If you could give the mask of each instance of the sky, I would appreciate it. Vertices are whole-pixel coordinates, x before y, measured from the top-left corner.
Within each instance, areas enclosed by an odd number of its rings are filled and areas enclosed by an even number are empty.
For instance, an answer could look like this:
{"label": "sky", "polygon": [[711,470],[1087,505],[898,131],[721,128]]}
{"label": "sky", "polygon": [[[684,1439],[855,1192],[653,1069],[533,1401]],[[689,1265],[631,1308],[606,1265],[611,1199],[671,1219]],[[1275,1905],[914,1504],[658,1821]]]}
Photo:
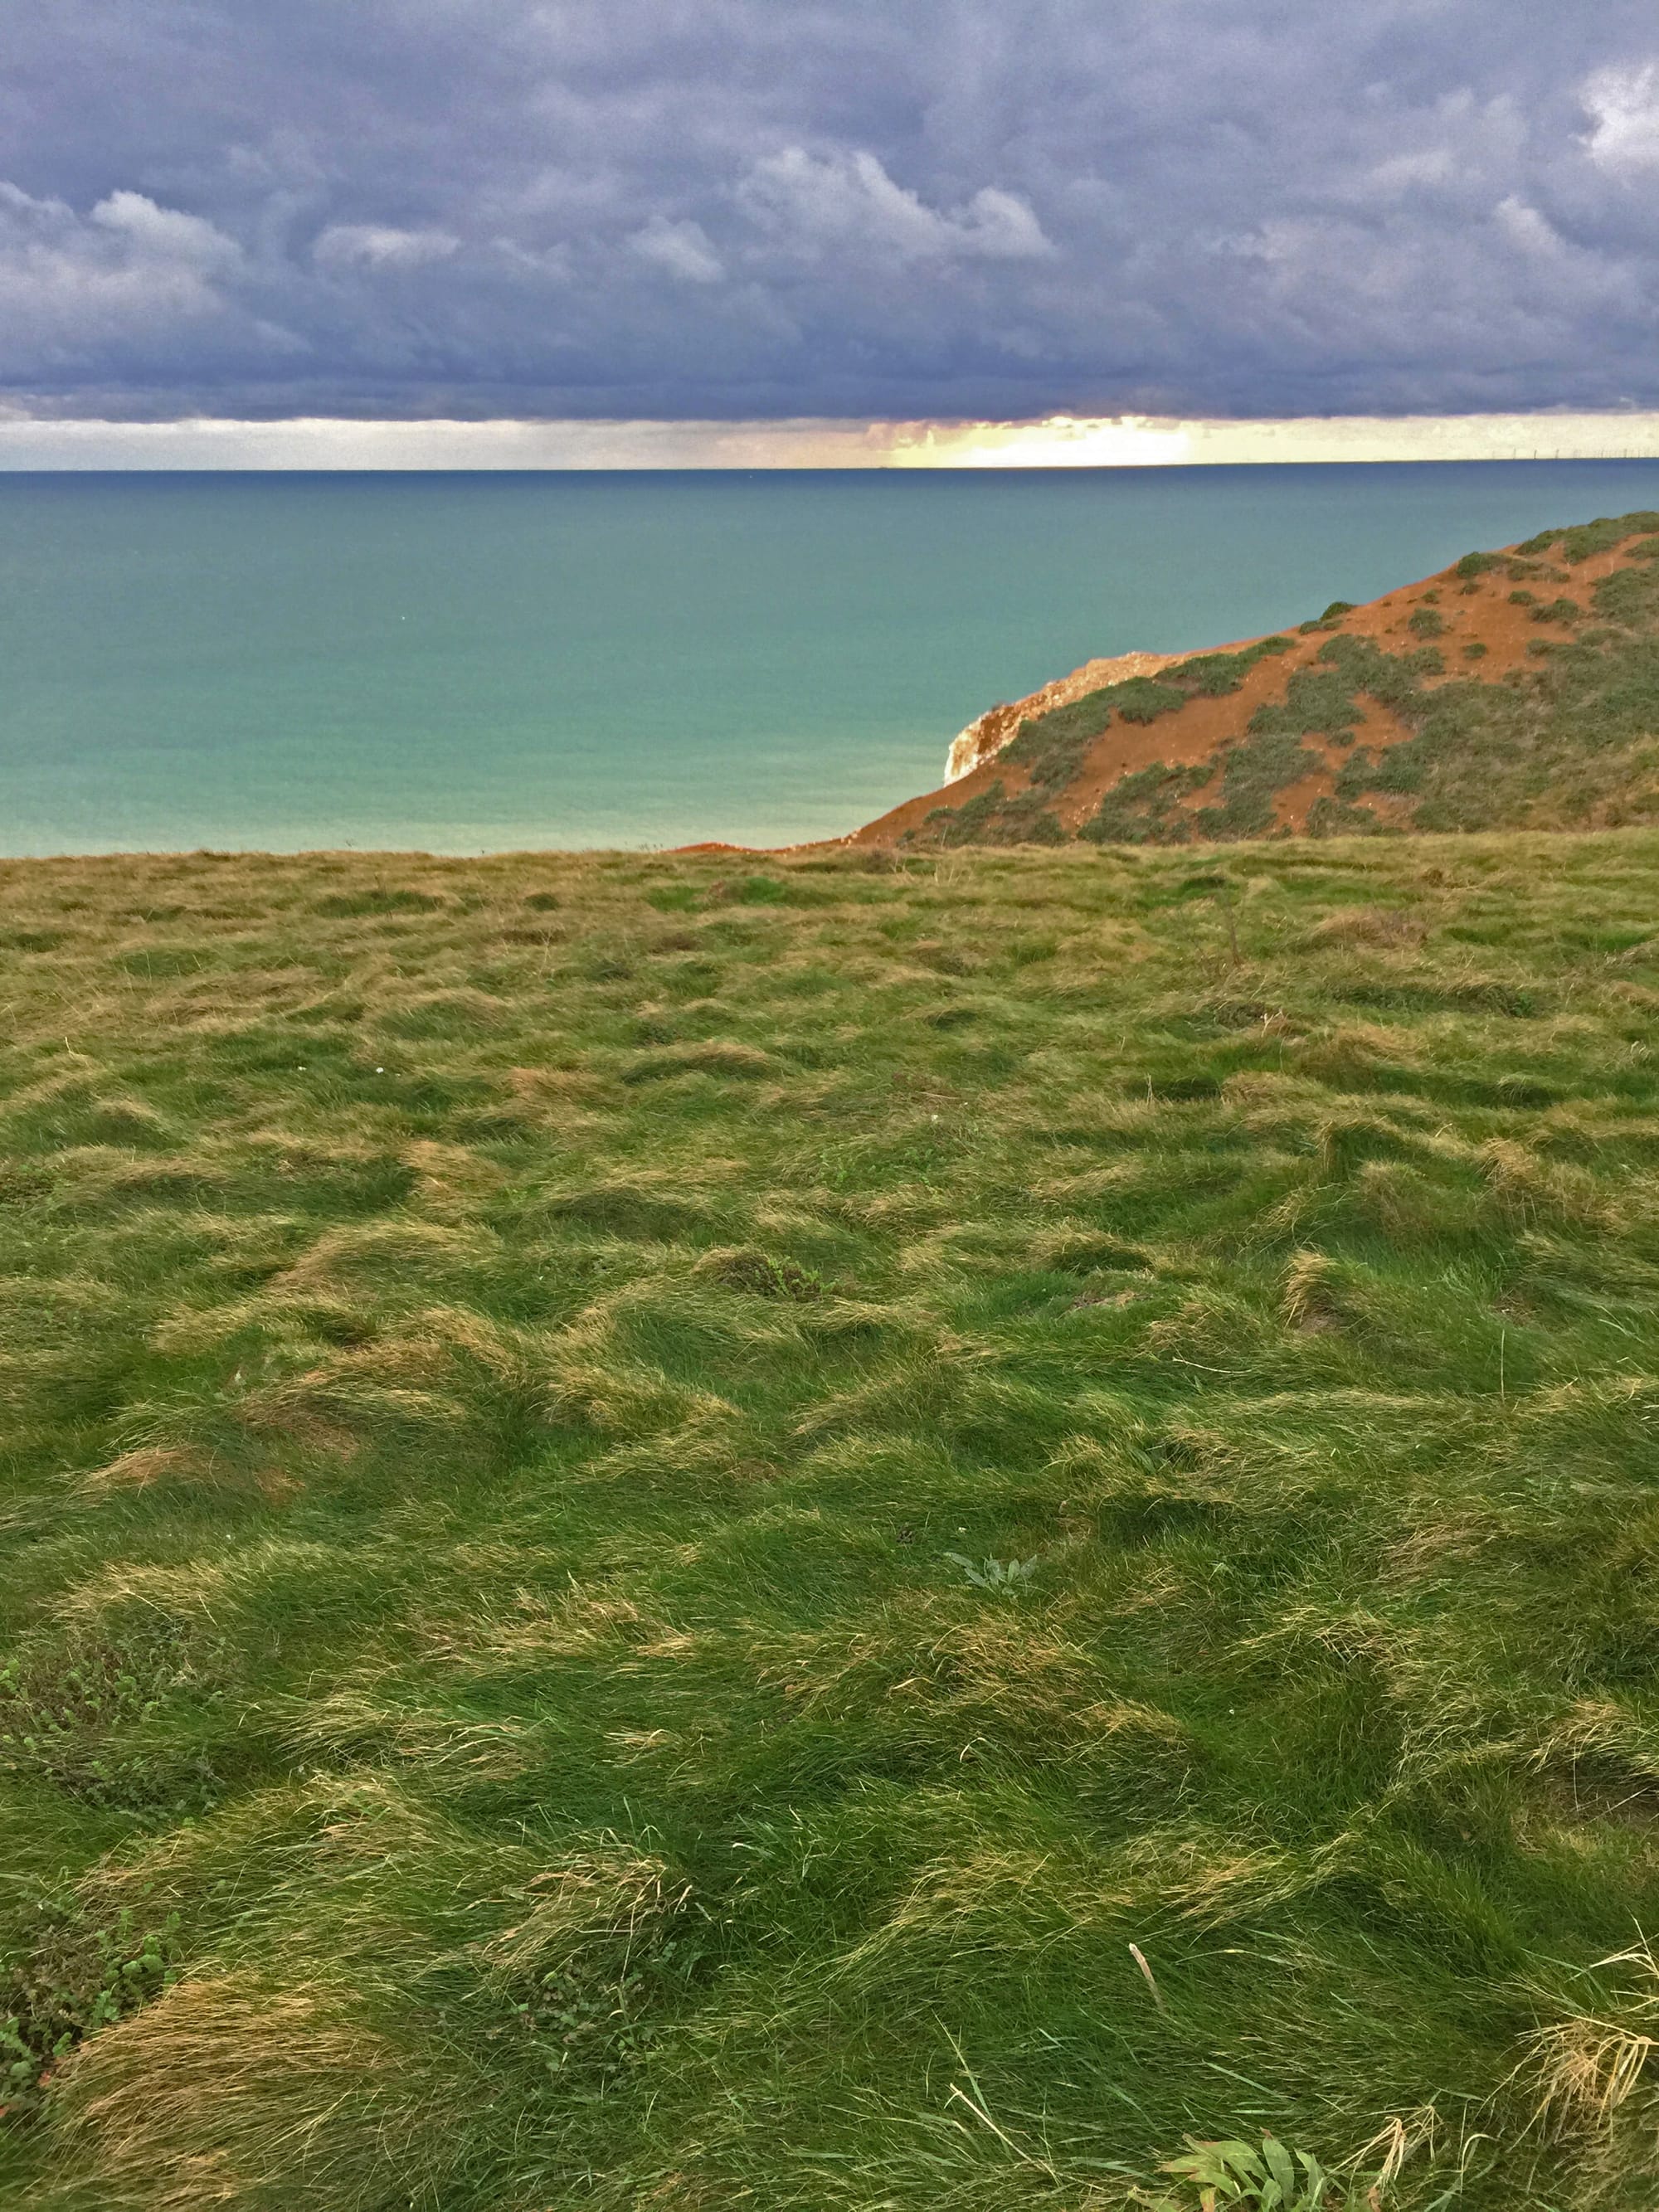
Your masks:
{"label": "sky", "polygon": [[672,453],[651,424],[700,425],[701,452],[829,452],[814,424],[839,423],[842,459],[998,457],[1008,443],[929,427],[1028,422],[1049,458],[1115,457],[1194,459],[1222,423],[1626,412],[1607,442],[1653,451],[1659,407],[1659,15],[1651,0],[1372,0],[1352,11],[1317,0],[33,0],[9,11],[0,73],[0,456],[88,453],[96,425],[145,425],[109,450],[177,453],[191,423],[202,453],[387,450],[500,439],[501,424],[566,450]]}

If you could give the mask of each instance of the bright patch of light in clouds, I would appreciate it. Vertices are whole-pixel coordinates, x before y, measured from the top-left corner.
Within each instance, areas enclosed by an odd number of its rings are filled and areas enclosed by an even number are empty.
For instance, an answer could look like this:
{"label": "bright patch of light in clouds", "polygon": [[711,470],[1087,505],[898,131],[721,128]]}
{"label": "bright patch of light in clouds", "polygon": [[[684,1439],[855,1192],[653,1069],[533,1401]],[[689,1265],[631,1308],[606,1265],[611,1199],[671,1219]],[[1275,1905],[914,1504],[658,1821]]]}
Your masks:
{"label": "bright patch of light in clouds", "polygon": [[820,157],[796,146],[757,161],[738,191],[738,202],[760,228],[791,243],[796,252],[812,261],[837,250],[866,263],[908,264],[960,258],[1013,261],[1051,258],[1054,250],[1029,205],[1012,193],[989,186],[980,189],[963,206],[947,212],[926,204],[919,194],[896,183],[878,157],[865,149]]}
{"label": "bright patch of light in clouds", "polygon": [[313,250],[313,258],[322,267],[341,269],[416,268],[428,263],[446,259],[458,250],[459,241],[448,233],[434,229],[402,229],[389,226],[345,224],[331,226],[319,235]]}
{"label": "bright patch of light in clouds", "polygon": [[1594,125],[1585,142],[1592,159],[1602,168],[1617,173],[1659,169],[1659,65],[1650,63],[1639,68],[1611,68],[1595,71],[1586,82],[1583,105]]}

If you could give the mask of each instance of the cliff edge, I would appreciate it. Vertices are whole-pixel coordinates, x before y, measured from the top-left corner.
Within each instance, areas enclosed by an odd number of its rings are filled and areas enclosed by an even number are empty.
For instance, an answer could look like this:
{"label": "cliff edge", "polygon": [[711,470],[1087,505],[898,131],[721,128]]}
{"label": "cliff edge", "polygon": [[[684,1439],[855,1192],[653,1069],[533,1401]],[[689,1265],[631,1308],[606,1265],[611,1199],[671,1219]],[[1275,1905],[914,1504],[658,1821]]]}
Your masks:
{"label": "cliff edge", "polygon": [[1181,659],[1180,655],[1134,652],[1121,655],[1091,659],[1068,675],[1053,680],[1020,702],[998,703],[969,724],[951,742],[944,781],[945,787],[956,782],[1003,750],[1017,735],[1021,723],[1074,702],[1090,693],[1134,678],[1152,676]]}
{"label": "cliff edge", "polygon": [[1358,606],[1339,601],[1284,633],[1194,655],[1133,654],[1091,661],[1018,702],[994,706],[953,741],[944,785],[900,805],[842,842],[860,846],[1184,842],[1394,831],[1592,828],[1659,820],[1659,513],[1641,513],[1544,532],[1515,546],[1469,553],[1444,570]]}

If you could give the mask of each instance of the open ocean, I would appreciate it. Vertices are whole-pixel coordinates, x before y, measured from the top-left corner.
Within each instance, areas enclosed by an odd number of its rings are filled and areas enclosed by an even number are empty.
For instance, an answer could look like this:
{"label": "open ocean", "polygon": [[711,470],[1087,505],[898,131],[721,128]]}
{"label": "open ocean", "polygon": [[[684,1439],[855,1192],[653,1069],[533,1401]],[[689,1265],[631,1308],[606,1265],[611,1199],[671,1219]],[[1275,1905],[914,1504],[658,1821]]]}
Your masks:
{"label": "open ocean", "polygon": [[715,837],[761,845],[837,835],[940,780],[950,738],[972,716],[1101,653],[1192,649],[1295,623],[1339,597],[1356,601],[1546,526],[1659,504],[1659,460],[958,472],[0,476],[0,852],[9,855],[131,849],[373,848],[450,851],[671,844]]}

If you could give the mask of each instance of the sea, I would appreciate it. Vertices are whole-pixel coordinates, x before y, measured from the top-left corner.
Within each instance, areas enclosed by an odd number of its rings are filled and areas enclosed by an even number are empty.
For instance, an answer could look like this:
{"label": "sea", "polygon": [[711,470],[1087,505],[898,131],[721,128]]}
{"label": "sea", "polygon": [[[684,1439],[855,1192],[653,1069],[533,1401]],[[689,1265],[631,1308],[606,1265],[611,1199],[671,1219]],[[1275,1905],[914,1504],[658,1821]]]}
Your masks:
{"label": "sea", "polygon": [[941,781],[950,738],[972,717],[1099,654],[1196,649],[1284,627],[1546,527],[1659,504],[1659,460],[875,472],[0,474],[0,855],[171,850],[649,848],[707,840],[766,846],[834,837]]}

